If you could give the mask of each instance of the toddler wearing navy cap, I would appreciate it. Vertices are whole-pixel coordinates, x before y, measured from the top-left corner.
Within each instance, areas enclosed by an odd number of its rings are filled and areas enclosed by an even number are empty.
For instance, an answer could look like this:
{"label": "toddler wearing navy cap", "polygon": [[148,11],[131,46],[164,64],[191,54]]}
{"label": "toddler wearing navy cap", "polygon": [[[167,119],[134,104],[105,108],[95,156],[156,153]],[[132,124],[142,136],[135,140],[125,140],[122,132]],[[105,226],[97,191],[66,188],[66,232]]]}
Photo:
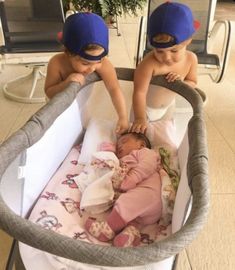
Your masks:
{"label": "toddler wearing navy cap", "polygon": [[51,58],[48,64],[46,80],[45,81],[45,92],[48,98],[51,98],[58,93],[62,91],[72,82],[77,82],[82,85],[85,81],[85,76],[95,71],[100,75],[111,97],[114,106],[118,115],[118,121],[116,127],[116,132],[121,134],[128,129],[128,120],[125,101],[113,66],[107,57],[109,42],[108,29],[105,23],[101,17],[93,13],[84,12],[71,15],[67,18],[64,24],[61,41],[64,46],[64,52],[57,54]]}
{"label": "toddler wearing navy cap", "polygon": [[[101,17],[95,14],[91,13],[79,13],[68,17],[64,25],[63,32],[62,42],[69,52],[75,55],[78,55],[83,58],[87,60],[94,61],[98,61],[108,54],[108,47],[109,43],[108,36],[108,29]],[[92,55],[86,52],[87,46],[91,44],[97,45],[97,49],[100,49],[100,54],[96,55]]]}
{"label": "toddler wearing navy cap", "polygon": [[151,86],[150,83],[152,76],[161,75],[166,75],[167,82],[172,82],[180,79],[194,88],[197,82],[197,57],[193,52],[186,50],[192,39],[192,36],[199,26],[199,23],[194,20],[192,12],[189,7],[183,4],[174,2],[166,2],[157,7],[150,16],[148,26],[148,38],[153,50],[148,53],[141,62],[136,69],[134,76],[133,110],[134,114],[134,121],[130,129],[132,131],[145,133],[147,126],[147,121],[155,121],[161,119],[171,118],[174,107],[175,93],[165,88],[158,86]]}

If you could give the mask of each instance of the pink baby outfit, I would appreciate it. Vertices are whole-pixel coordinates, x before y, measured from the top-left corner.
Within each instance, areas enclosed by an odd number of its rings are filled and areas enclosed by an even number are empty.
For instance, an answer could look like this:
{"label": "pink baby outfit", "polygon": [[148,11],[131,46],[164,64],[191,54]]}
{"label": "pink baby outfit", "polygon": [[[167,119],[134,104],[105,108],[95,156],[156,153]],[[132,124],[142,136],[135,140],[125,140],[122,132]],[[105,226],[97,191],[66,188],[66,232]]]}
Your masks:
{"label": "pink baby outfit", "polygon": [[146,148],[141,148],[143,149],[133,151],[128,155],[120,159],[121,166],[127,166],[128,170],[127,174],[122,183],[120,189],[125,193],[122,193],[115,203],[112,211],[108,217],[107,222],[112,226],[115,222],[117,226],[114,230],[119,229],[119,216],[120,218],[120,226],[122,227],[132,221],[136,221],[141,224],[146,225],[155,223],[160,219],[162,211],[161,190],[161,181],[159,172],[161,168],[161,160],[160,155],[153,150]]}

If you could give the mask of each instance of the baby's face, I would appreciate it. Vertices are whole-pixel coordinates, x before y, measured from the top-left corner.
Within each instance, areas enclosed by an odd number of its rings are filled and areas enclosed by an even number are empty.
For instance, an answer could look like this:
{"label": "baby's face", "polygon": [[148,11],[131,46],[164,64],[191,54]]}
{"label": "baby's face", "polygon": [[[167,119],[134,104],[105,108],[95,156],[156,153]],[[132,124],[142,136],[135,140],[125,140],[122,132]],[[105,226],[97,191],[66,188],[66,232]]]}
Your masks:
{"label": "baby's face", "polygon": [[141,149],[143,146],[143,144],[141,140],[137,140],[133,135],[129,134],[125,134],[119,138],[117,142],[116,149],[117,157],[120,158],[121,158],[129,154],[130,154],[131,151]]}

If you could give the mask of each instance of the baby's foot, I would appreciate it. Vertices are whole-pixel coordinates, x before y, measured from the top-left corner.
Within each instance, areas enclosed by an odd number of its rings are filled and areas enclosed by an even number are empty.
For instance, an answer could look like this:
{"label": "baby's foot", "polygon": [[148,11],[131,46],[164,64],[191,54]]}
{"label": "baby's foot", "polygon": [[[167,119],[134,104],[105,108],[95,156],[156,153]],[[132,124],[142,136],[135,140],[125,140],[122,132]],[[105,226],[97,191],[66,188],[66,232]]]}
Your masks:
{"label": "baby's foot", "polygon": [[106,242],[114,238],[115,234],[114,232],[108,224],[107,222],[103,221],[97,221],[94,219],[90,217],[86,220],[85,225],[85,229],[94,237],[100,241],[105,242]]}
{"label": "baby's foot", "polygon": [[117,247],[130,247],[137,246],[140,244],[141,236],[139,231],[135,226],[131,225],[129,225],[120,233],[115,237],[113,241],[113,245]]}

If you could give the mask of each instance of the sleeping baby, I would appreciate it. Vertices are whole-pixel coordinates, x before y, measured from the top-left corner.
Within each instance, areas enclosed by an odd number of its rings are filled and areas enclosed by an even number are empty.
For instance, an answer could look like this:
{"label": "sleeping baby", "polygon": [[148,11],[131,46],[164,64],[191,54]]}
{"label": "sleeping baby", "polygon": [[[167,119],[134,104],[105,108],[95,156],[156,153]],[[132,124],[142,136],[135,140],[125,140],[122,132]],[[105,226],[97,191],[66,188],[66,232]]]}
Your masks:
{"label": "sleeping baby", "polygon": [[[104,152],[109,153],[117,159],[112,159],[107,167],[103,164],[102,166],[106,169],[110,166],[114,168],[111,178],[111,182],[113,189],[113,197],[114,195],[114,189],[118,191],[120,195],[114,202],[112,209],[105,221],[98,221],[91,217],[86,220],[85,225],[86,230],[94,237],[99,240],[104,242],[112,240],[114,246],[121,247],[138,246],[141,239],[140,232],[141,226],[152,224],[156,222],[160,219],[162,212],[161,189],[161,181],[159,172],[161,168],[161,159],[159,153],[151,149],[150,142],[144,134],[130,132],[132,133],[126,133],[120,136],[117,141],[116,148],[111,144],[103,144],[103,148]],[[83,197],[87,189],[90,185],[84,190]],[[99,193],[97,190],[92,193]],[[99,161],[102,164],[103,160]],[[92,182],[96,183],[97,181]]]}

